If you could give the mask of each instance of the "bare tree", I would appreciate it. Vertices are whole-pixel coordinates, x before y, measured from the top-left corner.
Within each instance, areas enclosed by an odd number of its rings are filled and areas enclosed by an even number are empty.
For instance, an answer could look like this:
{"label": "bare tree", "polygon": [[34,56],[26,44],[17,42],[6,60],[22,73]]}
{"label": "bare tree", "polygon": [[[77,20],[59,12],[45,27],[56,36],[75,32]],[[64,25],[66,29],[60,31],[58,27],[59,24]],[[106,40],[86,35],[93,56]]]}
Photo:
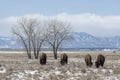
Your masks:
{"label": "bare tree", "polygon": [[52,19],[48,21],[47,30],[47,35],[49,35],[46,40],[51,46],[53,50],[54,58],[57,59],[57,52],[60,47],[60,45],[64,43],[64,41],[68,41],[73,37],[69,34],[71,33],[71,29],[70,24],[63,22],[60,21],[56,19]]}
{"label": "bare tree", "polygon": [[42,43],[44,42],[45,38],[43,38],[42,34],[43,36],[43,32],[42,28],[43,30],[42,26],[43,27],[38,20],[39,19],[32,18],[28,18],[22,17],[18,19],[17,24],[16,26],[12,28],[12,33],[16,35],[20,41],[22,41],[23,44],[27,53],[29,59],[31,59],[31,51],[33,50],[35,58],[38,58],[38,55],[41,48]]}
{"label": "bare tree", "polygon": [[41,48],[44,42],[47,37],[47,35],[45,33],[45,29],[44,24],[42,25],[38,25],[40,26],[36,28],[32,36],[31,40],[33,47],[34,55],[36,59],[38,59],[39,53],[41,50]]}

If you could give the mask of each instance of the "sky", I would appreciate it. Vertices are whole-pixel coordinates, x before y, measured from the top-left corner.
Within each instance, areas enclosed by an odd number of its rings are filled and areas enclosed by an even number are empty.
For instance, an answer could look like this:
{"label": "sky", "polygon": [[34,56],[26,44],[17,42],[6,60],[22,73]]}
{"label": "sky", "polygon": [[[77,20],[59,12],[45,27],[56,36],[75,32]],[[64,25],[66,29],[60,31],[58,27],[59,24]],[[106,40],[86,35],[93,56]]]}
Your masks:
{"label": "sky", "polygon": [[0,0],[0,36],[8,37],[9,36],[13,36],[13,34],[11,32],[11,26],[12,28],[15,24],[18,17],[27,16],[31,17],[32,16],[42,19],[52,17],[54,17],[63,21],[66,21],[70,23],[72,27],[75,32],[85,32],[91,34],[95,36],[103,36],[101,37],[108,36],[120,36],[120,0]]}

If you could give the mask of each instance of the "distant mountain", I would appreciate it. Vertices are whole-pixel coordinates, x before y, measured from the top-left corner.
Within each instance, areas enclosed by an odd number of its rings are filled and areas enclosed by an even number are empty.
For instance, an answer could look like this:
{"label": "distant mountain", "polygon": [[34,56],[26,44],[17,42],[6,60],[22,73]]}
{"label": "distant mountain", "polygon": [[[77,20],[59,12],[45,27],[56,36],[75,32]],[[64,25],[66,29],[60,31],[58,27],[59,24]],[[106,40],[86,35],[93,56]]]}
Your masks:
{"label": "distant mountain", "polygon": [[89,34],[87,33],[82,32],[78,33],[73,33],[74,38],[75,39],[69,42],[65,42],[67,43],[64,45],[63,44],[64,48],[77,48],[75,49],[82,48],[92,48],[90,49],[94,48],[98,48],[98,49],[102,48],[102,49],[106,48],[111,49],[111,48],[114,49],[118,48],[116,49],[120,48],[120,36],[110,37],[96,37]]}
{"label": "distant mountain", "polygon": [[13,37],[0,37],[0,48],[9,48],[13,49],[17,48],[21,48],[23,46],[19,43],[18,43],[17,39]]}
{"label": "distant mountain", "polygon": [[[95,48],[109,48],[107,49],[111,48],[109,49],[114,48],[120,48],[120,36],[110,37],[96,37],[91,35],[87,33],[82,32],[78,33],[76,32],[72,34],[74,37],[74,39],[68,42],[65,42],[62,46],[62,48],[72,48],[76,49],[83,48],[92,48],[90,49]],[[19,43],[15,37],[0,37],[0,48],[6,48],[17,49],[22,48],[22,44]]]}

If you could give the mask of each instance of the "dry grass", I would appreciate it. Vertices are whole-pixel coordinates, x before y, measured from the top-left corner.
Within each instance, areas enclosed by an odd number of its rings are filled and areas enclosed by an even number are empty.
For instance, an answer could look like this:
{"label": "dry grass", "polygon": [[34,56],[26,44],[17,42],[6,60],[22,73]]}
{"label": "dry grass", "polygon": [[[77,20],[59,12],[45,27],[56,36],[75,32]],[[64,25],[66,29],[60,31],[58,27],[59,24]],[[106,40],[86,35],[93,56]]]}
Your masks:
{"label": "dry grass", "polygon": [[[34,59],[30,60],[28,59],[26,54],[24,53],[5,53],[4,55],[4,52],[0,53],[0,68],[5,68],[6,72],[2,73],[0,73],[0,80],[120,80],[120,52],[116,51],[117,52],[109,51],[69,51],[63,51],[59,53],[67,53],[69,57],[68,64],[63,66],[58,62],[61,60],[54,60],[53,56],[54,55],[50,53],[52,52],[47,52],[48,59],[47,60],[47,64],[42,66],[42,65],[39,64],[39,60]],[[85,61],[84,60],[84,56],[87,54],[91,54],[92,58],[93,58],[93,62],[95,62],[96,57],[98,54],[102,54],[105,55],[106,59],[106,61],[104,67],[105,68],[98,68],[100,69],[95,68],[94,63],[92,67],[93,68],[86,67]],[[60,56],[61,55],[58,55],[58,58]],[[3,71],[3,69],[0,70],[1,71]]]}

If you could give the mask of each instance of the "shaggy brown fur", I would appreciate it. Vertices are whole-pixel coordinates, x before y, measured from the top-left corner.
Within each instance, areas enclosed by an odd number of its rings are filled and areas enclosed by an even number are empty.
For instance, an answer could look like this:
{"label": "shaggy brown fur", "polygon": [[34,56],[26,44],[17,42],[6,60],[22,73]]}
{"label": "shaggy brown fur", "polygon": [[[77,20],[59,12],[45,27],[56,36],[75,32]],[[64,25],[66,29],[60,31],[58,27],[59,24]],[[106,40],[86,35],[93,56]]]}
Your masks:
{"label": "shaggy brown fur", "polygon": [[101,65],[103,67],[104,66],[105,58],[102,54],[101,54],[97,56],[97,59],[95,63],[95,64],[98,69]]}
{"label": "shaggy brown fur", "polygon": [[92,59],[91,55],[87,54],[85,57],[86,66],[87,66],[91,67],[92,65]]}
{"label": "shaggy brown fur", "polygon": [[40,53],[40,57],[39,55],[40,59],[40,63],[41,65],[45,65],[46,64],[47,56],[45,53]]}
{"label": "shaggy brown fur", "polygon": [[60,59],[61,57],[61,62],[60,60],[61,65],[67,64],[68,62],[68,58],[67,54],[63,53],[62,55],[61,53]]}

